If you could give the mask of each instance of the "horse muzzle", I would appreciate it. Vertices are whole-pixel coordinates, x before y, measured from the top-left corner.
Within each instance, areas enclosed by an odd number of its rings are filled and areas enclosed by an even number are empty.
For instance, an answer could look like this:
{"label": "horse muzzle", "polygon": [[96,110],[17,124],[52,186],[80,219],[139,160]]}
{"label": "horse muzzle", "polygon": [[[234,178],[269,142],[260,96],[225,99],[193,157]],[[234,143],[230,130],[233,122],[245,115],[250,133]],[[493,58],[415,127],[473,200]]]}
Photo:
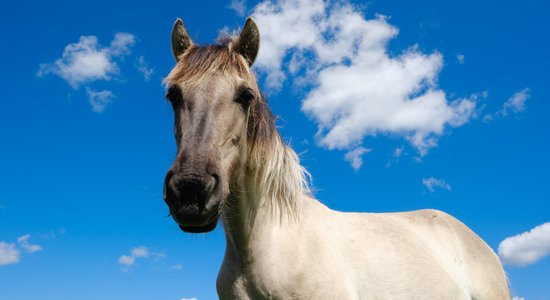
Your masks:
{"label": "horse muzzle", "polygon": [[200,176],[193,174],[177,174],[173,171],[169,171],[166,177],[164,187],[164,199],[170,210],[170,214],[182,230],[186,232],[196,233],[212,231],[216,226],[220,211],[221,199],[218,176],[214,175],[210,176]]}

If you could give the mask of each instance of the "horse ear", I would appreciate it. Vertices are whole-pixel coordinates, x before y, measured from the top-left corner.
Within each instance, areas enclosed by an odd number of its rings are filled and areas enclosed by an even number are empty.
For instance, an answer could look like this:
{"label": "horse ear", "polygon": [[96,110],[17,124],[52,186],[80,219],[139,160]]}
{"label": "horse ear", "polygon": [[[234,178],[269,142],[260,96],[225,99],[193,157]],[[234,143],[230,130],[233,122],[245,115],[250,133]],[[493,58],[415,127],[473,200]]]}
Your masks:
{"label": "horse ear", "polygon": [[246,59],[250,67],[254,62],[259,50],[259,46],[260,40],[259,31],[257,26],[253,19],[249,17],[246,21],[245,25],[238,38],[234,45],[233,49],[240,54]]}
{"label": "horse ear", "polygon": [[171,34],[171,42],[173,54],[176,60],[179,61],[179,56],[185,52],[189,47],[193,45],[193,43],[191,40],[186,28],[185,27],[182,20],[178,17],[173,26]]}

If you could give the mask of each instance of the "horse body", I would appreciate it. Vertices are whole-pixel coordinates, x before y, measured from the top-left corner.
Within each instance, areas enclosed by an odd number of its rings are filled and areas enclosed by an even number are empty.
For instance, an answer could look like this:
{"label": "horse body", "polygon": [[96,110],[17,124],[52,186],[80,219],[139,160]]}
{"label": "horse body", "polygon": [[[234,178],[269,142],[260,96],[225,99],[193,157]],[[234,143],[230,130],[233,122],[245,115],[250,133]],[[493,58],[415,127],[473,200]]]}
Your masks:
{"label": "horse body", "polygon": [[344,213],[330,210],[312,197],[308,187],[307,172],[300,164],[296,153],[283,142],[277,131],[274,118],[250,68],[257,54],[259,46],[259,32],[253,21],[249,18],[239,37],[214,46],[194,46],[182,22],[178,18],[172,32],[172,45],[177,64],[165,80],[169,87],[167,97],[173,106],[177,155],[165,179],[164,198],[170,209],[170,213],[183,231],[197,233],[213,230],[221,216],[227,240],[225,257],[217,281],[217,289],[220,299],[346,299],[499,300],[510,299],[506,279],[498,257],[476,234],[451,216],[435,210],[423,210],[401,213]]}
{"label": "horse body", "polygon": [[251,230],[249,244],[241,248],[229,237],[223,265],[219,274],[217,286],[220,299],[438,299],[510,299],[505,277],[496,255],[482,240],[464,225],[449,215],[435,210],[424,210],[401,213],[376,214],[372,213],[341,213],[329,209],[314,199],[305,196],[302,214],[296,222],[284,224],[260,221]]}

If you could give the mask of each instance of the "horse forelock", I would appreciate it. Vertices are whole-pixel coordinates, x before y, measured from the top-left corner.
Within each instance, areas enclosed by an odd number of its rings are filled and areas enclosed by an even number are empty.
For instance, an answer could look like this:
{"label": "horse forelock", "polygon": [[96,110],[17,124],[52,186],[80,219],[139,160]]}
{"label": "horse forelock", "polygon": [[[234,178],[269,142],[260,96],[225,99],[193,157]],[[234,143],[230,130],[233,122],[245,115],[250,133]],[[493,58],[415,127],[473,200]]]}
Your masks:
{"label": "horse forelock", "polygon": [[228,76],[235,77],[240,77],[246,80],[255,80],[245,60],[241,55],[230,50],[230,42],[221,44],[202,46],[193,45],[180,56],[177,64],[164,80],[164,83],[169,86],[176,84],[184,84],[188,86],[193,86],[206,76],[216,73],[221,73]]}

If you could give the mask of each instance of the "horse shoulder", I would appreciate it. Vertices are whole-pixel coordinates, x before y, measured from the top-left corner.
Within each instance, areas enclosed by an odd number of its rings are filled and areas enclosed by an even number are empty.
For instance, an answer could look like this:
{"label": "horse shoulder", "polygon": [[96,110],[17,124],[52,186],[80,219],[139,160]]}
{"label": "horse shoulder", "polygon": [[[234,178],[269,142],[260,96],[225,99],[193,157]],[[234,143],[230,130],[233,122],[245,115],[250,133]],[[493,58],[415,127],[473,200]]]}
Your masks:
{"label": "horse shoulder", "polygon": [[254,261],[246,272],[247,282],[251,284],[254,290],[263,296],[255,298],[292,299],[357,299],[356,294],[349,278],[350,273],[343,262],[338,239],[330,233],[338,229],[334,221],[334,212],[316,200],[304,196],[303,213],[298,221],[281,227],[273,226],[255,240],[252,251],[254,257]]}

